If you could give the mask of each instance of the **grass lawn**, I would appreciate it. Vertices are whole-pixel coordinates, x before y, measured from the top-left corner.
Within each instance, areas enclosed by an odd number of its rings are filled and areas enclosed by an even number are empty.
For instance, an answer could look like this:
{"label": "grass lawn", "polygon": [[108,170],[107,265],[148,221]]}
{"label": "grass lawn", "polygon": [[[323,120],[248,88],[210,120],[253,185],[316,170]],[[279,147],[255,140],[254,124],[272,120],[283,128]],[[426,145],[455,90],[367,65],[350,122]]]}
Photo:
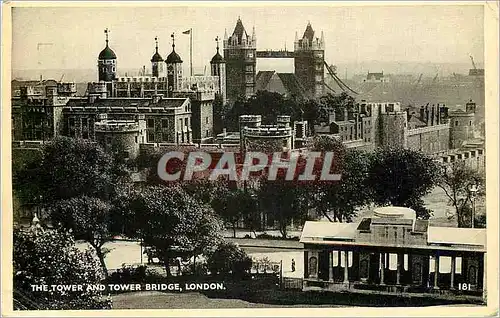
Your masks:
{"label": "grass lawn", "polygon": [[340,307],[346,306],[328,305],[305,305],[301,304],[284,306],[284,305],[263,304],[253,303],[238,299],[209,298],[201,293],[173,293],[151,292],[135,292],[119,294],[113,296],[113,309],[209,309],[232,308],[267,308],[290,307],[325,307],[329,308]]}

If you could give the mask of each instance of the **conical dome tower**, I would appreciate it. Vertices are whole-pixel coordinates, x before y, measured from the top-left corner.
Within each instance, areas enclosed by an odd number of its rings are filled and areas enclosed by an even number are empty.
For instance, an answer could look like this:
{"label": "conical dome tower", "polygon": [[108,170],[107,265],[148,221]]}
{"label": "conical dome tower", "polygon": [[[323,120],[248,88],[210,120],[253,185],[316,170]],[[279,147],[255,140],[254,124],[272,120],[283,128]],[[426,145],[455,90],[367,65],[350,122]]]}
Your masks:
{"label": "conical dome tower", "polygon": [[106,37],[106,46],[100,53],[98,57],[98,77],[99,81],[112,82],[116,77],[116,62],[117,58],[115,53],[109,46],[109,40],[108,38],[109,30],[106,28],[104,32]]}
{"label": "conical dome tower", "polygon": [[182,60],[179,55],[175,51],[175,36],[172,32],[171,38],[172,36],[172,52],[170,53],[165,61],[167,69],[167,80],[168,86],[169,94],[170,96],[174,90],[179,90],[182,78]]}
{"label": "conical dome tower", "polygon": [[211,63],[211,76],[218,76],[218,83],[219,87],[218,89],[218,93],[222,98],[224,104],[226,100],[226,75],[225,62],[224,58],[220,55],[219,50],[219,36],[215,40],[217,44],[216,49],[216,53],[211,60],[210,65]]}
{"label": "conical dome tower", "polygon": [[164,74],[163,61],[164,61],[161,55],[159,54],[158,49],[158,39],[159,38],[155,37],[155,41],[156,47],[155,53],[152,57],[151,59],[152,67],[152,76],[155,77],[162,77]]}

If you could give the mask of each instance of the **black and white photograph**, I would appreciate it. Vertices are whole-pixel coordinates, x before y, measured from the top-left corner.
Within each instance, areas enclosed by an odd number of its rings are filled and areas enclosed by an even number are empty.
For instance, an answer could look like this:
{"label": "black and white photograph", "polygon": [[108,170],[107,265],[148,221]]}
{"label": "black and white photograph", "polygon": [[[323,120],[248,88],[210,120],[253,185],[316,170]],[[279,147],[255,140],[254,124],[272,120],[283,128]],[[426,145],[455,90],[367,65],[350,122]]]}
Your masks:
{"label": "black and white photograph", "polygon": [[167,316],[189,309],[198,316],[238,315],[253,316],[258,308],[274,317],[281,310],[295,316],[317,308],[331,316],[346,308],[351,317],[374,310],[398,309],[401,315],[448,313],[459,315],[498,315],[498,1],[372,3],[351,1],[299,2],[14,2],[2,3],[3,46],[2,164],[2,250],[2,313],[12,316],[30,312],[61,314],[69,310],[100,314],[153,309]]}

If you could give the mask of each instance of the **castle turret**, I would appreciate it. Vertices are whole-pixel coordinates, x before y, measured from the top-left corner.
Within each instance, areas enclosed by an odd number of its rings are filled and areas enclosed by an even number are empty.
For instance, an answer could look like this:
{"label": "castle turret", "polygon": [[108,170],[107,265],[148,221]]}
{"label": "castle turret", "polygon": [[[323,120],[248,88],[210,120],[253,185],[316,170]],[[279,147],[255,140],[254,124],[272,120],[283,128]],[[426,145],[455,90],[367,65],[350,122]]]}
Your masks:
{"label": "castle turret", "polygon": [[324,93],[324,37],[321,33],[321,39],[315,36],[315,32],[309,22],[308,24],[302,38],[295,41],[294,45],[295,53],[294,58],[295,74],[298,80],[305,89],[306,93],[309,97],[316,98],[321,97]]}
{"label": "castle turret", "polygon": [[159,38],[155,37],[155,41],[156,45],[155,53],[152,57],[151,59],[152,67],[152,76],[155,77],[163,77],[164,73],[163,61],[164,61],[161,55],[159,54],[158,49],[158,39]]}
{"label": "castle turret", "polygon": [[99,81],[109,82],[113,81],[116,77],[116,56],[113,50],[110,49],[108,35],[110,31],[106,28],[104,32],[106,37],[106,46],[100,53],[98,57],[98,77]]}
{"label": "castle turret", "polygon": [[227,73],[226,76],[226,82],[227,98],[230,102],[234,102],[239,97],[248,97],[254,94],[255,90],[256,72],[256,36],[254,31],[251,37],[247,34],[240,18],[238,18],[235,28],[231,36],[227,38],[227,33],[223,42]]}
{"label": "castle turret", "polygon": [[219,50],[219,39],[217,36],[215,40],[216,40],[217,46],[216,48],[217,52],[213,57],[210,62],[211,66],[211,76],[218,76],[219,89],[218,93],[222,98],[224,104],[226,101],[226,71],[225,62],[224,58],[220,55]]}
{"label": "castle turret", "polygon": [[172,38],[172,52],[170,53],[165,61],[167,68],[167,79],[169,94],[171,97],[172,92],[180,89],[180,85],[182,80],[182,60],[179,55],[175,51],[175,37],[173,32],[171,36]]}

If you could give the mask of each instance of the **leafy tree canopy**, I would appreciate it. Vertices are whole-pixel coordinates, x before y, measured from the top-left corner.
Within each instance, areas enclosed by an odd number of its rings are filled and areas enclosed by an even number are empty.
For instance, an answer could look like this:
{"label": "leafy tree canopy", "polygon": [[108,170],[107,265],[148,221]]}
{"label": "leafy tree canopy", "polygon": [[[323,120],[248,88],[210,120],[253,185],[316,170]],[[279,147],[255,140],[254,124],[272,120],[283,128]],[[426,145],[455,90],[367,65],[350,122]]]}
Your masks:
{"label": "leafy tree canopy", "polygon": [[103,297],[102,292],[94,290],[88,290],[85,286],[82,291],[74,292],[68,291],[64,292],[54,291],[33,291],[31,285],[84,285],[99,284],[104,277],[97,260],[91,251],[82,251],[75,247],[75,243],[71,234],[55,230],[45,230],[32,228],[27,230],[23,229],[14,230],[13,249],[14,293],[15,304],[28,309],[60,309],[64,310],[87,309],[111,309],[111,300]]}

